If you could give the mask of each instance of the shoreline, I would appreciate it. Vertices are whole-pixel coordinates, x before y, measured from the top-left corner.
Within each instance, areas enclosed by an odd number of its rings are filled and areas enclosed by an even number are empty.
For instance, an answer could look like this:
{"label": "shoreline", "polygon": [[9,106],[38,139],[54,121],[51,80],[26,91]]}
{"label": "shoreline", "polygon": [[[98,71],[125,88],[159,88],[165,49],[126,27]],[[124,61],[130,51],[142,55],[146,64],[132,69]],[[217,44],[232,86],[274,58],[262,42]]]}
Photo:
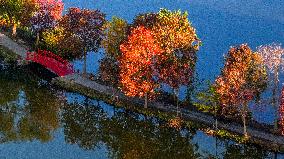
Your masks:
{"label": "shoreline", "polygon": [[[78,74],[74,74],[61,77],[57,77],[53,79],[51,83],[59,87],[69,91],[79,93],[86,96],[93,98],[100,99],[108,103],[118,107],[122,107],[129,110],[138,112],[147,115],[154,115],[163,119],[167,120],[176,116],[176,107],[170,104],[152,101],[149,102],[149,108],[146,109],[142,106],[144,105],[144,101],[140,99],[127,97],[121,92],[116,89],[112,87],[100,84],[96,82],[83,77]],[[258,129],[248,126],[248,131],[250,138],[246,141],[243,140],[243,128],[241,124],[234,122],[218,121],[218,128],[225,131],[229,133],[225,136],[223,136],[241,143],[243,142],[248,143],[256,144],[266,149],[279,152],[284,152],[284,137],[280,136]],[[191,111],[181,108],[182,115],[182,119],[189,128],[193,122],[200,124],[202,128],[199,130],[206,131],[205,127],[211,127],[215,122],[215,118],[211,115],[206,114],[201,112]],[[213,131],[212,135],[219,136],[214,131],[209,129],[209,131]],[[113,97],[113,92],[116,92],[116,98]]]}

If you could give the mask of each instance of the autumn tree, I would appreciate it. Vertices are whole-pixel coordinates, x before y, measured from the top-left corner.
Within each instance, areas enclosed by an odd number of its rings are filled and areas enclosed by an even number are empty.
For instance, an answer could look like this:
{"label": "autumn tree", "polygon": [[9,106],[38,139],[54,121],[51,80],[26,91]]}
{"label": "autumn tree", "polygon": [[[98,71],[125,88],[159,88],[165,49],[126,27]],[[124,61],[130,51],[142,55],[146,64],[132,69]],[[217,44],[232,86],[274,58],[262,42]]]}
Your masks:
{"label": "autumn tree", "polygon": [[273,43],[273,44],[266,45],[258,47],[258,51],[259,53],[262,57],[267,70],[268,70],[269,74],[268,73],[272,86],[272,104],[275,110],[275,117],[274,126],[275,130],[277,130],[278,110],[279,102],[278,104],[279,91],[280,93],[279,84],[279,75],[284,69],[284,49],[280,46],[282,45],[278,44]]}
{"label": "autumn tree", "polygon": [[60,0],[36,0],[36,4],[37,4],[39,8],[32,18],[31,17],[30,22],[32,26],[32,30],[37,34],[36,45],[37,46],[38,46],[39,40],[39,36],[44,30],[55,27],[55,26],[57,22],[61,17],[64,6],[63,2]]}
{"label": "autumn tree", "polygon": [[82,10],[78,8],[69,8],[68,13],[63,16],[61,21],[60,24],[65,30],[70,32],[81,41],[83,47],[84,63],[83,74],[86,75],[86,56],[88,51],[97,51],[101,44],[101,40],[103,36],[103,26],[106,22],[105,18],[105,14],[102,13],[98,10],[92,10],[84,9]]}
{"label": "autumn tree", "polygon": [[[186,12],[182,13],[181,11],[170,11],[165,9],[161,9],[158,13],[150,13],[140,14],[137,16],[135,18],[132,25],[134,27],[142,25],[151,30],[153,34],[155,41],[164,51],[158,58],[157,63],[155,64],[158,76],[160,83],[164,83],[168,85],[172,88],[177,100],[177,109],[178,107],[178,93],[180,85],[185,85],[189,88],[193,78],[196,60],[196,53],[200,44],[200,41],[197,36],[195,30],[192,26],[188,19],[188,15]],[[190,93],[188,88],[187,95],[191,94]],[[189,99],[189,96],[186,97]]]}
{"label": "autumn tree", "polygon": [[143,14],[139,14],[134,18],[132,26],[133,27],[141,26],[141,25],[149,29],[153,29],[154,26],[154,24],[155,26],[158,21],[158,14],[156,13],[145,13]]}
{"label": "autumn tree", "polygon": [[5,15],[1,15],[1,12],[0,14],[0,28],[5,28],[6,29],[7,28],[9,23],[8,24],[8,20],[6,16]]}
{"label": "autumn tree", "polygon": [[122,55],[119,59],[120,73],[120,81],[122,85],[121,90],[128,96],[132,96],[145,97],[145,103],[144,107],[147,108],[148,98],[152,98],[155,93],[155,90],[158,86],[155,79],[155,70],[154,66],[156,59],[156,57],[160,55],[163,51],[155,42],[155,40],[151,31],[142,26],[133,29],[128,37],[128,40],[120,46],[120,48]]}
{"label": "autumn tree", "polygon": [[145,18],[153,20],[147,20],[157,22],[153,26],[154,37],[161,48],[166,51],[159,57],[157,68],[160,81],[169,85],[174,91],[177,101],[177,109],[178,107],[178,97],[179,87],[182,85],[189,86],[193,78],[196,60],[197,58],[196,53],[198,49],[200,40],[198,38],[194,29],[188,19],[188,14],[180,11],[170,11],[165,9],[161,9],[158,13],[156,17],[153,15],[149,15]]}
{"label": "autumn tree", "polygon": [[245,137],[248,137],[246,126],[246,118],[248,111],[248,103],[253,99],[257,99],[265,89],[267,85],[267,77],[266,73],[261,56],[255,52],[254,52],[245,44],[243,44],[238,47],[233,47],[229,50],[228,54],[225,58],[225,65],[220,76],[217,77],[215,85],[216,91],[219,95],[220,101],[222,108],[224,114],[236,113],[237,109],[240,109],[244,128],[244,133]]}
{"label": "autumn tree", "polygon": [[62,27],[59,26],[57,27],[46,30],[42,33],[42,40],[41,44],[43,45],[39,46],[43,49],[51,51],[57,54],[65,59],[71,60],[82,57],[82,53],[83,47],[82,43],[74,34],[67,31]]}
{"label": "autumn tree", "polygon": [[16,36],[17,25],[22,24],[27,24],[27,22],[32,16],[37,9],[37,4],[36,6],[35,0],[0,0],[0,14],[2,18],[6,18],[9,24],[7,25],[11,26],[11,32],[12,36]]}
{"label": "autumn tree", "polygon": [[127,38],[129,27],[126,21],[122,19],[117,17],[113,17],[111,21],[108,22],[103,26],[104,30],[104,36],[102,40],[102,45],[105,50],[106,56],[101,62],[100,65],[100,74],[102,79],[106,82],[108,82],[113,85],[117,85],[119,80],[119,71],[118,60],[121,56],[120,46]]}

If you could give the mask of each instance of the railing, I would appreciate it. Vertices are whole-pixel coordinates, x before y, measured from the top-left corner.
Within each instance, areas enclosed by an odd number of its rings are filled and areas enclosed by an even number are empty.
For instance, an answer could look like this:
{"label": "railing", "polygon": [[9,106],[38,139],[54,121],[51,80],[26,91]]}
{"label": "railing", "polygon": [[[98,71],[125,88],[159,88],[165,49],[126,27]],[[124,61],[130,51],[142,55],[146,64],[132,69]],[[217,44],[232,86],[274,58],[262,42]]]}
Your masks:
{"label": "railing", "polygon": [[74,73],[74,69],[72,64],[69,61],[65,60],[59,56],[49,51],[43,50],[38,50],[38,52],[27,52],[26,60],[28,61],[32,61],[40,64],[49,69],[55,73],[60,76],[63,76]]}

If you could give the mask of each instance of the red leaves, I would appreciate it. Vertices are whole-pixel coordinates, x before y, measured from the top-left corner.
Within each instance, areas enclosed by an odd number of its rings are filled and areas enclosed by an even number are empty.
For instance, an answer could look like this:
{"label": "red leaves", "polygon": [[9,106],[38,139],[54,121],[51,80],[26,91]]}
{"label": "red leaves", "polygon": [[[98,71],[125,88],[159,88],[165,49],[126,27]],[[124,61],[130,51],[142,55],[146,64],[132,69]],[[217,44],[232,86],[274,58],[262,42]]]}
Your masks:
{"label": "red leaves", "polygon": [[143,97],[146,93],[150,96],[154,95],[154,90],[158,87],[154,79],[154,63],[155,57],[159,55],[164,51],[156,44],[151,31],[142,26],[139,26],[131,31],[131,33],[128,38],[128,41],[119,46],[122,53],[120,60],[119,58],[120,68],[120,75],[122,87],[123,92],[124,92],[129,96],[136,96]]}
{"label": "red leaves", "polygon": [[222,105],[226,107],[231,106],[238,106],[253,99],[254,98],[263,91],[266,86],[267,78],[265,70],[262,65],[262,61],[259,55],[255,53],[245,44],[238,47],[234,47],[230,49],[226,58],[226,62],[223,70],[221,75],[216,79],[216,91],[220,96],[220,101]]}
{"label": "red leaves", "polygon": [[35,0],[35,1],[38,6],[39,7],[37,12],[35,14],[30,20],[33,29],[38,32],[43,30],[46,29],[54,27],[56,25],[56,21],[60,19],[61,17],[64,5],[61,0]]}
{"label": "red leaves", "polygon": [[62,14],[62,13],[64,6],[63,2],[60,0],[36,0],[36,2],[37,2],[39,6],[39,10],[41,11],[45,11],[50,13],[49,14],[56,20],[59,20],[61,18]]}
{"label": "red leaves", "polygon": [[87,9],[81,10],[78,8],[69,8],[69,10],[67,14],[63,16],[60,22],[60,25],[67,31],[68,31],[77,37],[84,45],[88,52],[89,51],[95,51],[98,49],[101,38],[102,40],[103,32],[103,28],[102,28],[105,22],[105,15],[98,10],[89,10]]}
{"label": "red leaves", "polygon": [[187,61],[183,61],[177,57],[169,57],[165,55],[161,55],[164,57],[159,57],[159,59],[157,65],[156,65],[159,78],[160,81],[166,84],[167,84],[174,89],[179,88],[180,85],[188,85],[193,74],[193,69],[195,68],[190,65],[189,65]]}
{"label": "red leaves", "polygon": [[188,21],[186,13],[177,12],[173,12],[163,9],[158,14],[152,13],[138,16],[134,21],[132,33],[128,38],[128,41],[120,46],[120,49],[122,53],[120,60],[121,73],[120,76],[123,89],[128,95],[135,96],[137,95],[142,96],[149,91],[152,92],[158,86],[157,82],[166,84],[175,89],[179,88],[182,85],[188,85],[194,73],[196,58],[196,52],[197,50],[194,44],[199,42],[195,30]]}

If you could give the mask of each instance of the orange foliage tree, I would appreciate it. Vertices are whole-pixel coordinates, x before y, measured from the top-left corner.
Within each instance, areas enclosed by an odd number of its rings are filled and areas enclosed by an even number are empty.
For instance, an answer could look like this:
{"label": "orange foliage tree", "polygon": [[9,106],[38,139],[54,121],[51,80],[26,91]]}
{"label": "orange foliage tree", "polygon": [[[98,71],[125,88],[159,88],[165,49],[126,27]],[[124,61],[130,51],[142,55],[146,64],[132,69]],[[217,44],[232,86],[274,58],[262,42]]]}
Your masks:
{"label": "orange foliage tree", "polygon": [[136,17],[133,22],[132,28],[138,28],[142,26],[146,28],[151,31],[153,42],[156,45],[160,47],[163,51],[155,56],[155,60],[152,65],[151,72],[154,72],[156,77],[155,79],[160,83],[166,84],[173,88],[177,101],[177,109],[178,107],[178,96],[179,86],[184,85],[189,86],[193,78],[196,60],[197,58],[196,53],[198,49],[200,42],[195,32],[195,30],[187,18],[188,14],[180,11],[170,11],[165,9],[161,9],[158,13],[151,13],[141,14]]}
{"label": "orange foliage tree", "polygon": [[132,96],[145,97],[145,103],[144,107],[147,108],[148,98],[152,98],[158,85],[155,79],[155,63],[156,57],[160,55],[163,51],[155,42],[155,40],[151,31],[142,26],[137,26],[139,27],[133,29],[128,37],[128,40],[120,46],[121,54],[122,52],[121,58],[119,58],[120,72],[120,81],[122,85],[121,90],[128,96]]}
{"label": "orange foliage tree", "polygon": [[246,118],[248,110],[248,104],[251,100],[260,96],[260,95],[265,89],[267,85],[267,77],[265,68],[264,68],[262,59],[260,55],[250,49],[246,44],[243,44],[238,47],[233,47],[229,50],[228,54],[225,59],[225,65],[220,76],[218,76],[215,82],[216,91],[220,96],[220,102],[222,105],[223,113],[233,115],[237,113],[238,108],[240,108],[244,127],[244,134],[247,138],[248,135],[246,129]]}
{"label": "orange foliage tree", "polygon": [[[196,34],[195,29],[188,20],[188,16],[187,12],[182,13],[181,11],[170,11],[165,9],[161,9],[158,13],[152,13],[140,14],[134,19],[133,26],[142,25],[152,30],[154,38],[161,48],[165,51],[160,55],[156,65],[159,76],[159,81],[168,85],[173,89],[177,99],[179,87],[182,85],[186,85],[190,89],[190,84],[193,78],[196,60],[197,59],[196,55],[200,42]],[[190,95],[190,93],[188,88],[187,95],[188,100]],[[178,102],[177,105],[178,108]]]}

